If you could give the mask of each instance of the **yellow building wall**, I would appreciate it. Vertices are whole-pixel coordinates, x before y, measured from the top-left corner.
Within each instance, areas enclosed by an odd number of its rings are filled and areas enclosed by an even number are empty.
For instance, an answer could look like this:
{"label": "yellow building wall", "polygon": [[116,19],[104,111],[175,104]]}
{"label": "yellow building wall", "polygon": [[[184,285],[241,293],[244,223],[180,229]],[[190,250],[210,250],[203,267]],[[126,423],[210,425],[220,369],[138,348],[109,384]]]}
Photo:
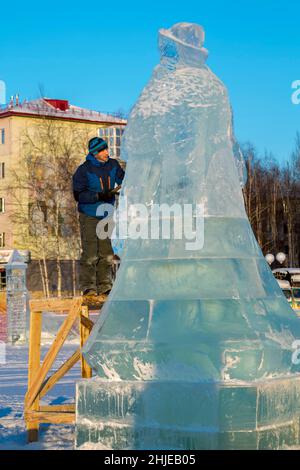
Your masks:
{"label": "yellow building wall", "polygon": [[[34,256],[35,248],[24,238],[20,236],[20,232],[28,233],[28,227],[22,227],[21,229],[13,219],[12,214],[16,208],[16,204],[12,200],[6,188],[11,186],[10,181],[10,173],[14,168],[18,168],[23,149],[24,134],[33,131],[35,127],[41,125],[45,118],[28,117],[14,116],[9,117],[0,118],[0,129],[5,128],[5,144],[0,146],[0,162],[5,162],[5,178],[0,180],[0,197],[5,197],[5,213],[0,213],[0,232],[5,232],[5,249],[9,249],[16,248],[30,250]],[[100,123],[94,123],[52,119],[46,118],[47,120],[52,122],[66,131],[74,129],[87,134],[86,145],[91,137],[98,135],[98,129],[101,127],[108,127]],[[21,202],[23,210],[28,210],[29,199],[26,190],[18,193],[18,198]],[[64,259],[70,259],[67,240],[62,254]],[[88,151],[86,146],[82,151],[82,155],[78,157],[78,164],[83,162]]]}
{"label": "yellow building wall", "polygon": [[9,167],[10,163],[12,159],[11,155],[12,151],[12,143],[10,138],[11,134],[11,124],[12,126],[11,118],[7,117],[0,120],[0,133],[3,128],[5,131],[5,142],[3,145],[0,140],[0,163],[5,163],[5,178],[0,178],[0,197],[5,198],[5,212],[0,214],[0,233],[5,232],[5,248],[10,248],[13,244],[12,231],[9,216],[10,203],[10,199],[5,189],[5,187],[8,181]]}

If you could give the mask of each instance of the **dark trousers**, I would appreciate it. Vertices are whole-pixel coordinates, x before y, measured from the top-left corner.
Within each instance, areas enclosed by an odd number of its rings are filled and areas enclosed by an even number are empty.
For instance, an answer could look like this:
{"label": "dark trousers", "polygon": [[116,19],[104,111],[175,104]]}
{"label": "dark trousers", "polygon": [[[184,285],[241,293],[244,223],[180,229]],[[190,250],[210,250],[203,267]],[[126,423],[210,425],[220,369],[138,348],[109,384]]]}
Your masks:
{"label": "dark trousers", "polygon": [[80,213],[79,212],[79,217],[81,238],[82,250],[80,262],[79,282],[81,290],[92,289],[96,290],[100,294],[101,294],[112,288],[112,262],[113,252],[110,237],[102,240],[97,237],[96,229],[99,219]]}

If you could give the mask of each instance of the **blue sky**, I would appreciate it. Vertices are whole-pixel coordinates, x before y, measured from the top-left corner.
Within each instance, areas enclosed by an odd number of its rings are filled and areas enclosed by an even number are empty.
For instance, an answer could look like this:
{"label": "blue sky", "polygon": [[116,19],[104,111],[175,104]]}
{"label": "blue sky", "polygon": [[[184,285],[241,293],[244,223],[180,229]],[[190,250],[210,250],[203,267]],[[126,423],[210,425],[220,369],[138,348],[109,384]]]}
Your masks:
{"label": "blue sky", "polygon": [[73,1],[53,1],[48,3],[30,0],[26,2],[5,2],[0,11],[0,78],[7,83],[7,95],[20,93],[21,98],[33,99],[39,97],[41,88],[47,97],[69,99],[73,104],[103,111],[129,110],[150,77],[153,67],[158,63],[157,34],[160,27],[168,28],[180,20],[202,24],[206,32],[205,46],[209,51],[208,64],[228,87],[235,115],[235,129],[239,141],[251,140],[262,153],[267,148],[281,161],[287,158],[293,148],[296,131],[300,129],[300,106],[291,104],[292,82],[300,79],[300,2],[296,0],[289,1],[265,0],[212,0],[200,1],[155,0],[151,2],[131,1],[86,1],[79,4]]}

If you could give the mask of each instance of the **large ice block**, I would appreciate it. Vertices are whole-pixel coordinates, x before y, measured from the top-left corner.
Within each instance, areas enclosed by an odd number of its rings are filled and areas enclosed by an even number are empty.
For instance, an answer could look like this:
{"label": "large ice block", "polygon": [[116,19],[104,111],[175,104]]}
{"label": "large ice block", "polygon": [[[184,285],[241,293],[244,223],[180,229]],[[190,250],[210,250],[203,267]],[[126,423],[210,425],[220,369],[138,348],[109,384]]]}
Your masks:
{"label": "large ice block", "polygon": [[78,382],[77,387],[77,423],[76,444],[78,448],[83,445],[101,449],[168,449],[172,450],[219,449],[282,449],[291,447],[299,442],[300,378],[289,378],[258,381],[254,383],[236,384],[175,381],[150,381],[103,381],[97,377],[91,380]]}
{"label": "large ice block", "polygon": [[154,204],[202,204],[204,208],[204,245],[196,250],[187,250],[185,239],[126,239],[120,268],[112,291],[84,349],[85,358],[97,374],[97,378],[77,383],[76,446],[89,445],[112,449],[241,449],[281,448],[299,444],[300,392],[300,366],[292,360],[295,339],[300,338],[300,322],[288,304],[270,270],[255,239],[245,211],[242,190],[245,179],[243,160],[233,134],[231,110],[226,88],[205,64],[207,52],[203,47],[204,33],[200,26],[181,22],[169,30],[161,30],[159,37],[161,60],[131,113],[125,135],[122,151],[127,157],[127,169],[122,194],[127,197],[128,205],[140,203],[148,207]]}

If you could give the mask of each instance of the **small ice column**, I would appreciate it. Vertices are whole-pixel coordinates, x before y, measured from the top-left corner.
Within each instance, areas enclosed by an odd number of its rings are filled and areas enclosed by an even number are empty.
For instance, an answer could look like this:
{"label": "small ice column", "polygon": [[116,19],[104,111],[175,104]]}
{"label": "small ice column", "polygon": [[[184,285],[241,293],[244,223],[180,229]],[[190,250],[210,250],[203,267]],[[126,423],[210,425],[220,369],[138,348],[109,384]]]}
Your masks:
{"label": "small ice column", "polygon": [[13,344],[18,344],[26,342],[27,336],[27,299],[26,276],[26,272],[27,266],[19,252],[15,249],[11,255],[6,266],[7,286],[7,307],[8,329],[8,341]]}

